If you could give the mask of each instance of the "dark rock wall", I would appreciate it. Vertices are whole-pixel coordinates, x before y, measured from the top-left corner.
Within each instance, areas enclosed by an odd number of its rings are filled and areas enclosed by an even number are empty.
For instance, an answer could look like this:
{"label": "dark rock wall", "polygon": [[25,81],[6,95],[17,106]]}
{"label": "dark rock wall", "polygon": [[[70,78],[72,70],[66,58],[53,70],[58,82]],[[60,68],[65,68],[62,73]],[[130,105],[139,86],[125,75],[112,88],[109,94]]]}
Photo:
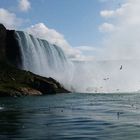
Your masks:
{"label": "dark rock wall", "polygon": [[18,41],[17,40],[16,35],[14,30],[7,30],[6,43],[6,57],[8,61],[9,62],[11,62],[9,63],[19,68],[21,68],[22,64],[21,53]]}
{"label": "dark rock wall", "polygon": [[15,31],[13,30],[6,30],[6,29],[1,23],[0,25],[0,61],[6,62],[11,64],[12,65],[18,67],[19,69],[22,65],[21,53],[18,41],[16,37]]}
{"label": "dark rock wall", "polygon": [[7,34],[6,29],[1,23],[0,25],[0,61],[5,61],[6,57],[6,36]]}

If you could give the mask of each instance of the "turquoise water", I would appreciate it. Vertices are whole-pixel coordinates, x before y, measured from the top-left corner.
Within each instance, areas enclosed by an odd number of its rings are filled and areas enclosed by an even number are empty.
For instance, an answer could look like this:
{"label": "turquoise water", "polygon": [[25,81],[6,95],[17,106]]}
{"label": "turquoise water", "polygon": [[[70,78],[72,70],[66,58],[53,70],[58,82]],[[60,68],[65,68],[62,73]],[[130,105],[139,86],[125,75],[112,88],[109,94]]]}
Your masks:
{"label": "turquoise water", "polygon": [[134,94],[136,93],[128,94],[122,94],[124,93],[116,94],[95,94],[74,93],[70,94],[61,94],[45,96],[35,97],[11,98],[0,98],[0,140],[140,140],[140,94]]}

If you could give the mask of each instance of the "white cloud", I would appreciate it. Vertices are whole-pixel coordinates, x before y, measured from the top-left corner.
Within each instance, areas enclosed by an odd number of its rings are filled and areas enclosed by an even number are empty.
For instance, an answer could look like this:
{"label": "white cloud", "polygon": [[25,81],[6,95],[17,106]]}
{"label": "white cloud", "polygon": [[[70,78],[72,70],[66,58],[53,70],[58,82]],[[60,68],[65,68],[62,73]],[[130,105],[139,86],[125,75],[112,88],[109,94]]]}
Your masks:
{"label": "white cloud", "polygon": [[114,31],[116,32],[111,32],[108,38],[105,43],[105,51],[103,55],[109,59],[140,59],[140,46],[139,48],[140,41],[140,37],[139,39],[140,33],[140,15],[139,17],[140,9],[140,0],[126,0],[126,3],[122,5],[119,9],[114,10],[113,15],[113,22],[115,22],[115,27],[118,29]]}
{"label": "white cloud", "polygon": [[3,8],[0,8],[0,23],[5,24],[3,25],[10,29],[14,29],[19,26],[22,22],[22,19],[18,18],[17,17],[14,13],[10,12],[7,10]]}
{"label": "white cloud", "polygon": [[124,3],[126,4],[122,4],[121,7],[114,10],[104,10],[100,12],[100,15],[105,18],[110,18],[120,16],[124,16],[122,15],[127,14],[125,12],[127,8],[128,8],[132,5],[129,3]]}
{"label": "white cloud", "polygon": [[75,48],[81,51],[84,51],[89,52],[87,51],[92,52],[98,51],[100,50],[96,47],[90,46],[79,46]]}
{"label": "white cloud", "polygon": [[102,32],[111,32],[115,30],[115,26],[113,24],[107,23],[103,23],[103,24],[99,26],[99,31]]}
{"label": "white cloud", "polygon": [[31,4],[30,4],[29,0],[19,0],[19,9],[24,12],[26,12],[31,8]]}
{"label": "white cloud", "polygon": [[40,23],[33,25],[25,30],[28,32],[28,33],[33,35],[38,38],[47,40],[48,41],[53,44],[55,44],[60,47],[62,48],[62,49],[68,57],[72,60],[77,61],[77,60],[80,61],[89,61],[95,59],[94,56],[86,55],[85,56],[85,52],[97,51],[98,50],[94,47],[90,46],[86,46],[72,47],[71,46],[66,40],[62,34],[58,32],[54,29],[51,29],[47,27],[44,23]]}
{"label": "white cloud", "polygon": [[[101,53],[102,49],[98,47],[92,46],[78,46],[74,48],[77,50],[79,50],[80,54],[78,58],[77,57],[76,60],[83,61],[92,61],[97,59],[98,58],[97,54]],[[76,58],[73,59],[74,61],[75,59]]]}
{"label": "white cloud", "polygon": [[108,2],[113,1],[115,0],[99,0],[99,2]]}
{"label": "white cloud", "polygon": [[79,55],[79,57],[70,59],[73,61],[91,61],[95,60],[95,57],[92,55],[87,55],[89,56],[83,55]]}
{"label": "white cloud", "polygon": [[67,55],[71,58],[79,58],[81,54],[81,52],[77,49],[72,48],[68,42],[66,40],[63,35],[58,32],[54,29],[51,29],[47,27],[44,23],[39,23],[34,25],[33,25],[25,30],[28,32],[28,33],[33,35],[38,38],[44,39],[48,41],[53,44],[57,44],[56,45],[61,47]]}
{"label": "white cloud", "polygon": [[116,13],[112,10],[104,10],[100,12],[100,14],[102,17],[109,18],[115,15],[113,14]]}

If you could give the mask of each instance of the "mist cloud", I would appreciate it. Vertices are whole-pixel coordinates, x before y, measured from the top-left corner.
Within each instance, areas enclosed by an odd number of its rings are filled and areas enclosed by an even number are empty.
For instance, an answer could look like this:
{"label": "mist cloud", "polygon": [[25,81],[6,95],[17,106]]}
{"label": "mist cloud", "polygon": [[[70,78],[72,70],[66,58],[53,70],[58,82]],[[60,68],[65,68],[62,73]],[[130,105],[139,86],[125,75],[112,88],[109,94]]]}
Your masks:
{"label": "mist cloud", "polygon": [[109,11],[110,10],[105,10],[101,12],[101,16],[104,17],[113,18],[112,23],[109,23],[115,26],[115,32],[112,32],[106,35],[108,36],[105,41],[104,46],[104,53],[101,55],[105,56],[106,59],[140,59],[140,45],[139,47],[140,41],[140,37],[139,39],[140,33],[140,15],[139,17],[140,9],[140,1],[138,0],[127,0],[127,2],[121,5],[121,7],[117,9]]}

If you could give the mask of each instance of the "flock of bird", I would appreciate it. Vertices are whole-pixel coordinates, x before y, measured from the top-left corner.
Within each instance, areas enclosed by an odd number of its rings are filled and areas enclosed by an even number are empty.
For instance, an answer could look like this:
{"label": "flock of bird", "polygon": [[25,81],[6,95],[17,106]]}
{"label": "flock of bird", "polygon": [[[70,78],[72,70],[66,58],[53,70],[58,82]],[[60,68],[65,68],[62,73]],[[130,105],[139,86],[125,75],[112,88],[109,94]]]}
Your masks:
{"label": "flock of bird", "polygon": [[[88,93],[89,92],[94,91],[96,93],[97,93],[99,89],[97,88],[92,89],[94,88],[87,88]],[[106,81],[110,79],[111,78],[107,77],[102,79],[104,80],[105,81]],[[119,69],[120,70],[124,69],[123,68],[122,64]],[[102,87],[101,85],[100,90],[104,88]],[[119,91],[119,89],[116,89],[116,91]]]}

